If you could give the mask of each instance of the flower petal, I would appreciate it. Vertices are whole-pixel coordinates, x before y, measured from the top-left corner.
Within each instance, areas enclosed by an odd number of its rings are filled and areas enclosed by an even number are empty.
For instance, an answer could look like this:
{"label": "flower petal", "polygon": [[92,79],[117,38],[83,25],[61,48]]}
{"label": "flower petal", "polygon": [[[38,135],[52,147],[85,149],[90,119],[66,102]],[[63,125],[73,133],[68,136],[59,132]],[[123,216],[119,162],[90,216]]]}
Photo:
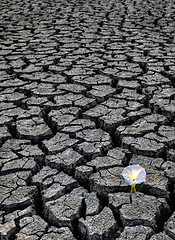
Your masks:
{"label": "flower petal", "polygon": [[137,171],[143,169],[144,169],[144,168],[137,164],[138,165],[130,165],[132,168],[133,169]]}
{"label": "flower petal", "polygon": [[140,184],[144,182],[143,180],[136,180],[131,183],[133,184]]}
{"label": "flower petal", "polygon": [[131,178],[125,175],[123,175],[124,178],[129,185],[132,185],[133,183],[134,182],[130,179]]}
{"label": "flower petal", "polygon": [[125,167],[122,172],[122,175],[126,175],[130,177],[131,179],[132,177],[132,172],[135,166],[138,166],[136,165],[130,165],[126,167]]}
{"label": "flower petal", "polygon": [[138,179],[138,176],[143,169],[143,168],[138,165],[133,165],[132,172],[132,176],[131,180],[135,181],[136,180]]}
{"label": "flower petal", "polygon": [[137,178],[137,180],[142,180],[144,182],[146,178],[146,173],[145,169],[142,169],[142,170],[139,174]]}
{"label": "flower petal", "polygon": [[131,172],[129,168],[127,167],[125,168],[124,168],[121,175],[125,176],[123,175],[130,177],[131,177]]}

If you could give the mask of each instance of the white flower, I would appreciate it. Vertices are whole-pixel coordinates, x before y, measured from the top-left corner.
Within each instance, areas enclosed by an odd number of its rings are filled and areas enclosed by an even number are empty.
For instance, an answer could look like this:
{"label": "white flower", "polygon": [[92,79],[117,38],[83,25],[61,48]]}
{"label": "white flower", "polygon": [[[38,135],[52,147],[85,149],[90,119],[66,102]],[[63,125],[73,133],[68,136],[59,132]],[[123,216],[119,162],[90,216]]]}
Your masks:
{"label": "white flower", "polygon": [[144,182],[146,178],[146,172],[144,168],[139,165],[132,165],[125,167],[123,170],[121,175],[125,178],[126,182],[130,185],[140,184]]}

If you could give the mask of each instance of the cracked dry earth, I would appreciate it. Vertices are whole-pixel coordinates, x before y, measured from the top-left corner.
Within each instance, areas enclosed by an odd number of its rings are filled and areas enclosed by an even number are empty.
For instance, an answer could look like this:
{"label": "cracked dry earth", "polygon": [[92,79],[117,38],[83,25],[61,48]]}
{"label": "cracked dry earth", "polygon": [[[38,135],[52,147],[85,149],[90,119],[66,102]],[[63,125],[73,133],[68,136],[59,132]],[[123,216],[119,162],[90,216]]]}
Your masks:
{"label": "cracked dry earth", "polygon": [[[0,171],[0,240],[8,240],[76,240],[175,240],[175,38],[175,1],[171,0],[114,0],[85,1],[73,0],[42,0],[0,0]],[[133,194],[133,204],[129,200],[129,187],[121,176],[122,169],[129,164],[139,164],[147,170],[147,179],[141,191]]]}

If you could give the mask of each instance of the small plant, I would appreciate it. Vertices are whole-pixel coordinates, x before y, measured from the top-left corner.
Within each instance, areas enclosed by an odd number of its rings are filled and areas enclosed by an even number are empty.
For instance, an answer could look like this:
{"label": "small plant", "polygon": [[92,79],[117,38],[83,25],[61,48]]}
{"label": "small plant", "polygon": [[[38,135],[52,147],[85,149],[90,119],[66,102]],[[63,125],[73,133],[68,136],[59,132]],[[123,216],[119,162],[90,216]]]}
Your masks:
{"label": "small plant", "polygon": [[132,165],[125,167],[123,170],[121,175],[123,176],[126,181],[131,187],[130,197],[130,201],[132,204],[132,193],[135,192],[136,192],[136,187],[138,183],[139,185],[145,182],[146,176],[146,172],[144,168],[139,165]]}

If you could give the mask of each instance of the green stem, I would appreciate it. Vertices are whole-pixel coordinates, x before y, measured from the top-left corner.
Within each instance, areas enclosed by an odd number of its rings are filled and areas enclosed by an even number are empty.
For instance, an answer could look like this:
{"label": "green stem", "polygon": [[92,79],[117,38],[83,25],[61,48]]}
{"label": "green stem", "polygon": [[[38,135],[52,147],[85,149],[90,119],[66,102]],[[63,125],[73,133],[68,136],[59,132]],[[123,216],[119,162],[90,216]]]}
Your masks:
{"label": "green stem", "polygon": [[134,184],[132,185],[131,186],[130,199],[130,203],[132,203],[132,193],[135,192],[136,192],[136,188],[134,187],[137,185]]}

